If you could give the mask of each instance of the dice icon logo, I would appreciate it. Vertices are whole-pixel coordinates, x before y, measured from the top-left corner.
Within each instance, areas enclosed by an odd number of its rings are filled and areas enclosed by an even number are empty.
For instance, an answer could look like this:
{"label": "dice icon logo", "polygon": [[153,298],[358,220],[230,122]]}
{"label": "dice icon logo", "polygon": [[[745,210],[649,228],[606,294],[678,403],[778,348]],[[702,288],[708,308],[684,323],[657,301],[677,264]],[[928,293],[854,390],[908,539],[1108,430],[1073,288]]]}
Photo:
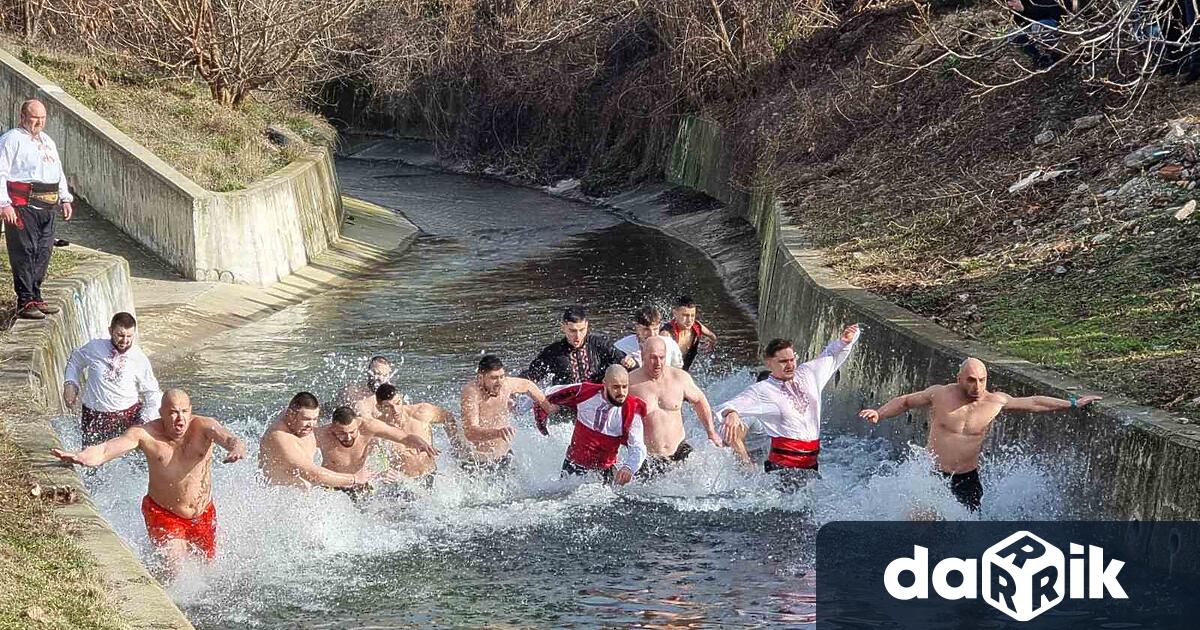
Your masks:
{"label": "dice icon logo", "polygon": [[985,550],[982,559],[982,582],[983,600],[1018,621],[1029,621],[1052,608],[1065,598],[1066,557],[1060,549],[1027,531],[1018,531]]}

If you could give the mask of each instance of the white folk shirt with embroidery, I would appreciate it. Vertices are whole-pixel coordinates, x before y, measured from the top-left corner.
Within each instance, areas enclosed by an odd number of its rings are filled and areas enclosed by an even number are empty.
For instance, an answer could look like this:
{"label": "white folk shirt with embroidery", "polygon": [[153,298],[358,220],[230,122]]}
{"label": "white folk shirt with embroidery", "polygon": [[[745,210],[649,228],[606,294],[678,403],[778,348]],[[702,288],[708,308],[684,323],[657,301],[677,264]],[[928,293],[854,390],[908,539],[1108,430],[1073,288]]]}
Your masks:
{"label": "white folk shirt with embroidery", "polygon": [[106,412],[122,411],[131,407],[141,399],[144,404],[142,412],[143,419],[157,418],[161,399],[161,391],[148,358],[136,344],[124,353],[118,353],[109,338],[100,338],[91,341],[74,351],[69,358],[65,373],[65,381],[79,385],[83,383],[82,404],[95,411]]}
{"label": "white folk shirt with embroidery", "polygon": [[[619,437],[623,435],[623,407],[611,405],[602,389],[594,395],[576,405],[576,421],[595,431],[611,436]],[[643,419],[640,414],[635,414],[631,422],[626,439],[623,458],[619,460],[616,469],[626,468],[636,473],[645,461],[647,451],[644,441],[644,430]],[[578,384],[553,386],[545,390],[547,395]]]}
{"label": "white folk shirt with embroidery", "polygon": [[7,186],[8,181],[27,183],[35,182],[48,184],[57,183],[61,202],[72,202],[73,198],[69,191],[67,180],[63,172],[57,149],[53,140],[43,132],[35,137],[20,126],[0,135],[0,207],[11,204]]}
{"label": "white folk shirt with embroidery", "polygon": [[[614,343],[615,347],[624,352],[635,361],[638,367],[644,365],[641,354],[640,343],[636,335],[629,335]],[[663,340],[666,345],[666,359],[669,366],[682,369],[684,362],[682,352],[676,341],[670,337],[660,335],[659,338]]]}
{"label": "white folk shirt with embroidery", "polygon": [[797,366],[794,378],[790,381],[781,381],[772,377],[754,384],[718,408],[720,418],[729,410],[736,411],[743,420],[750,419],[758,422],[768,436],[811,441],[818,441],[820,433],[820,420],[821,392],[828,381],[846,360],[857,339],[857,335],[848,344],[838,339],[828,345],[816,359]]}

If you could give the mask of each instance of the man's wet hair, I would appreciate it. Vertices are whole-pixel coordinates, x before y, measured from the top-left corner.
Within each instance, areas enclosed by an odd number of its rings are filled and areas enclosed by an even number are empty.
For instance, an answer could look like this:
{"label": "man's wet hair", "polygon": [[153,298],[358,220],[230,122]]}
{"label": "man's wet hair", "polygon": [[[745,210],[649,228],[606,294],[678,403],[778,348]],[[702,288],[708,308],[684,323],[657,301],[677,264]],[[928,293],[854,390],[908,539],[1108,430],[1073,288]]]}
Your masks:
{"label": "man's wet hair", "polygon": [[634,320],[637,324],[648,327],[653,325],[656,322],[661,322],[662,316],[658,309],[652,305],[647,304],[638,309],[634,315]]}
{"label": "man's wet hair", "polygon": [[375,398],[377,402],[382,402],[394,399],[396,397],[397,393],[395,386],[389,383],[384,383],[375,391]]}
{"label": "man's wet hair", "polygon": [[794,347],[792,339],[776,338],[769,341],[764,348],[763,355],[764,358],[771,358],[781,351],[790,348]]}
{"label": "man's wet hair", "polygon": [[769,370],[759,370],[756,376],[756,382],[761,382],[769,378],[771,374]]}
{"label": "man's wet hair", "polygon": [[384,356],[380,355],[375,356],[371,357],[368,363],[368,370],[378,364],[382,364],[391,367],[391,363],[389,359]]}
{"label": "man's wet hair", "polygon": [[696,301],[689,295],[684,294],[678,297],[675,301],[674,306],[675,308],[692,307],[696,307],[697,305]]}
{"label": "man's wet hair", "polygon": [[501,359],[496,354],[484,354],[481,358],[478,364],[478,373],[482,374],[493,371],[503,369],[504,365]]}
{"label": "man's wet hair", "polygon": [[310,392],[302,391],[294,395],[288,405],[288,409],[294,411],[302,409],[319,409],[319,402],[316,396]]}
{"label": "man's wet hair", "polygon": [[352,407],[343,405],[334,410],[332,417],[332,422],[340,425],[347,426],[353,423],[357,416],[357,414]]}
{"label": "man's wet hair", "polygon": [[585,322],[587,319],[586,309],[580,305],[574,305],[565,309],[561,319],[562,323],[578,323]]}
{"label": "man's wet hair", "polygon": [[110,328],[115,328],[132,329],[136,327],[136,320],[133,315],[127,312],[117,312],[112,318],[110,324]]}

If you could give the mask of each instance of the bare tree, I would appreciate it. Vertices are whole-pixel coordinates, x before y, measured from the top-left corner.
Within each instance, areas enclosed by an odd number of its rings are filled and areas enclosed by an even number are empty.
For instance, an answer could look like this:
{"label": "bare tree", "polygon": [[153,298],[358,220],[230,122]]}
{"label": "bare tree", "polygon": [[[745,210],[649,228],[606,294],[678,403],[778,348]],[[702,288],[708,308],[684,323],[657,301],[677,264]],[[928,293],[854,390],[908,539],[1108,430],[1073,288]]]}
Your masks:
{"label": "bare tree", "polygon": [[132,0],[119,7],[120,18],[115,40],[119,46],[134,57],[181,77],[197,76],[208,85],[213,99],[222,105],[236,107],[252,92],[308,75],[346,34],[347,17],[363,5],[364,0]]}

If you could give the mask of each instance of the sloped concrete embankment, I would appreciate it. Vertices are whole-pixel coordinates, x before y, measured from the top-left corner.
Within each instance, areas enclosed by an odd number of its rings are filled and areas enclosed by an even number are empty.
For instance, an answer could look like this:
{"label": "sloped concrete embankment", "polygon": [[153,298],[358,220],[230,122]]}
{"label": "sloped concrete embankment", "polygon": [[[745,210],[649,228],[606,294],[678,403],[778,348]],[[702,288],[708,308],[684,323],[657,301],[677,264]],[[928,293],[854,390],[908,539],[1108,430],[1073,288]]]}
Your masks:
{"label": "sloped concrete embankment", "polygon": [[36,481],[42,485],[73,488],[80,501],[56,506],[55,511],[94,559],[124,622],[133,628],[192,629],[191,624],[140,562],[97,511],[78,474],[49,455],[50,449],[62,446],[50,423],[51,415],[63,409],[60,395],[66,362],[72,350],[91,338],[104,335],[113,312],[134,311],[128,265],[124,259],[76,247],[86,257],[68,277],[48,280],[44,286],[47,299],[62,308],[62,313],[41,321],[20,320],[4,334],[0,352],[4,397],[22,403],[7,405],[2,417],[10,436],[30,461]]}
{"label": "sloped concrete embankment", "polygon": [[[1089,391],[1082,383],[1003,354],[986,345],[969,341],[925,319],[850,284],[822,263],[820,254],[806,244],[802,227],[788,223],[770,191],[742,190],[731,184],[731,156],[722,129],[712,121],[694,117],[683,120],[666,169],[668,180],[709,194],[749,221],[756,228],[760,250],[758,277],[758,325],[760,338],[789,337],[810,354],[817,352],[847,323],[860,322],[865,326],[860,345],[827,394],[827,422],[835,431],[887,436],[897,448],[909,441],[924,443],[928,418],[917,413],[872,427],[855,416],[861,407],[881,404],[889,397],[953,380],[960,361],[972,355],[989,363],[991,388],[1019,395],[1067,396]],[[1044,459],[1047,465],[1066,467],[1072,486],[1062,489],[1072,512],[1144,520],[1200,519],[1200,493],[1193,490],[1200,473],[1200,430],[1163,411],[1138,405],[1117,395],[1103,394],[1106,400],[1081,413],[1037,414],[1005,414],[994,427],[986,449],[1015,445]]]}
{"label": "sloped concrete embankment", "polygon": [[316,149],[277,172],[241,191],[222,193],[205,190],[12,55],[0,50],[0,121],[8,128],[19,124],[19,104],[27,98],[41,98],[48,110],[47,132],[55,139],[67,174],[75,193],[86,200],[99,213],[188,279],[259,285],[268,285],[303,267],[337,241],[342,209],[337,177],[329,150]]}

